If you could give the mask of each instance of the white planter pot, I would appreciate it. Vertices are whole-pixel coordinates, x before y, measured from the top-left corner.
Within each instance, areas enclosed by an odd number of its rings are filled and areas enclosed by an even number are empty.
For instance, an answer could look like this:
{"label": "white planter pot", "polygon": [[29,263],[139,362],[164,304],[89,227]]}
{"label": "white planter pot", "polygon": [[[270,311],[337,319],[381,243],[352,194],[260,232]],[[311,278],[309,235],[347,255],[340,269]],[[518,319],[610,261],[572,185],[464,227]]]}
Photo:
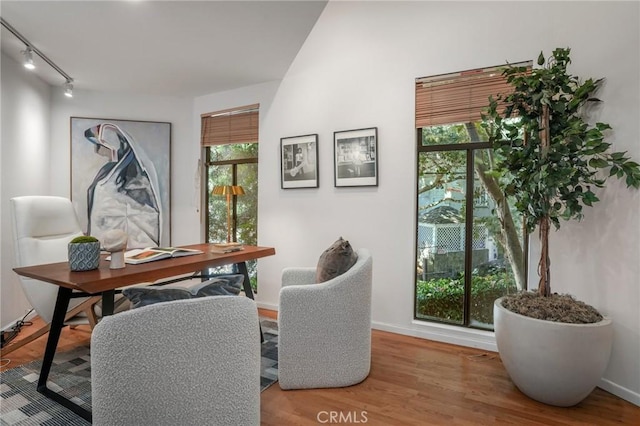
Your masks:
{"label": "white planter pot", "polygon": [[497,345],[502,362],[515,385],[525,394],[533,399],[551,405],[566,407],[577,404],[589,395],[599,382],[608,364],[613,340],[613,329],[611,319],[606,318],[595,324],[569,324],[535,319],[514,313],[502,307],[500,298],[494,302],[494,326]]}

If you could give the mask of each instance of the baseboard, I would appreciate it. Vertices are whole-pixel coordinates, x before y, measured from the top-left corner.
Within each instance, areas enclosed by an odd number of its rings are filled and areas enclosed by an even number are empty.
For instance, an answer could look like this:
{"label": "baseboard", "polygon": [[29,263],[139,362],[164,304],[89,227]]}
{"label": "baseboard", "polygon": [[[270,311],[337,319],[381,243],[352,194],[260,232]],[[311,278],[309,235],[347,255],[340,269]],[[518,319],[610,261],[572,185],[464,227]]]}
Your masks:
{"label": "baseboard", "polygon": [[412,322],[413,328],[401,327],[376,321],[372,321],[372,328],[393,333],[422,338],[435,341],[463,346],[476,348],[493,352],[497,352],[497,348],[493,332],[474,329],[465,329],[444,324],[430,323],[425,323],[421,321],[416,321]]}
{"label": "baseboard", "polygon": [[277,304],[273,304],[256,301],[258,308],[270,310],[278,312],[279,307]]}
{"label": "baseboard", "polygon": [[608,392],[637,406],[640,406],[640,393],[636,392],[624,387],[617,384],[607,379],[602,378],[597,386]]}

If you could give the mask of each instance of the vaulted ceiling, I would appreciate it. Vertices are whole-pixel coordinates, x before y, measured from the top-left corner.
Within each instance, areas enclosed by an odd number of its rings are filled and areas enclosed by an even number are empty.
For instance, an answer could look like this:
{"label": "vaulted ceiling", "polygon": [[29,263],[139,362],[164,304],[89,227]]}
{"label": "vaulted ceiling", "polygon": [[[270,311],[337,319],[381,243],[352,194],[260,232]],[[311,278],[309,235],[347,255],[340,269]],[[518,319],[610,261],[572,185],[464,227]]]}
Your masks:
{"label": "vaulted ceiling", "polygon": [[[192,97],[227,90],[282,78],[322,12],[327,1],[49,1],[1,0],[0,16],[72,78],[76,89],[143,94]],[[25,45],[3,27],[0,35],[2,52],[20,62]],[[63,85],[65,79],[34,54],[37,75],[52,85]]]}

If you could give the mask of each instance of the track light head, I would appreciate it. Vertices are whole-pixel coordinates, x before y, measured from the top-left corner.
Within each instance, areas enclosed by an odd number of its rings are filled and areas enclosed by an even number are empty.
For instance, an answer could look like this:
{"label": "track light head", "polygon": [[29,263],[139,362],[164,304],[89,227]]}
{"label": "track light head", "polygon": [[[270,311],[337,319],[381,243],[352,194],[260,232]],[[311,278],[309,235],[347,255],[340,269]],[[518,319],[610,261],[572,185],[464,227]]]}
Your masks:
{"label": "track light head", "polygon": [[73,97],[73,83],[72,85],[73,80],[72,79],[68,79],[64,85],[65,92],[64,93],[66,97]]}
{"label": "track light head", "polygon": [[35,67],[33,60],[33,52],[31,48],[32,47],[27,46],[25,50],[21,52],[23,54],[24,58],[23,64],[25,68],[32,70],[36,68]]}

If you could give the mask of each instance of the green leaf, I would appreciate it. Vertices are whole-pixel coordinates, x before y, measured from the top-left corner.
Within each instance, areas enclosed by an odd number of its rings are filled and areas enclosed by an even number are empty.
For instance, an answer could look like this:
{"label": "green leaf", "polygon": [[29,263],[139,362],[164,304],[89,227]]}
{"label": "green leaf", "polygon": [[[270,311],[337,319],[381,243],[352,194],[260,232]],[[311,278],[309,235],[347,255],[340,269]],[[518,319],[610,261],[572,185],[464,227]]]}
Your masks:
{"label": "green leaf", "polygon": [[613,176],[614,175],[618,172],[619,168],[615,165],[611,167],[610,171],[609,176]]}
{"label": "green leaf", "polygon": [[542,51],[541,51],[537,59],[537,64],[541,66],[544,65],[545,61],[545,58]]}
{"label": "green leaf", "polygon": [[623,160],[624,156],[627,153],[625,152],[615,152],[611,154],[611,158],[616,161]]}
{"label": "green leaf", "polygon": [[596,168],[604,168],[608,166],[609,164],[606,160],[599,158],[593,158],[589,160],[589,166]]}

